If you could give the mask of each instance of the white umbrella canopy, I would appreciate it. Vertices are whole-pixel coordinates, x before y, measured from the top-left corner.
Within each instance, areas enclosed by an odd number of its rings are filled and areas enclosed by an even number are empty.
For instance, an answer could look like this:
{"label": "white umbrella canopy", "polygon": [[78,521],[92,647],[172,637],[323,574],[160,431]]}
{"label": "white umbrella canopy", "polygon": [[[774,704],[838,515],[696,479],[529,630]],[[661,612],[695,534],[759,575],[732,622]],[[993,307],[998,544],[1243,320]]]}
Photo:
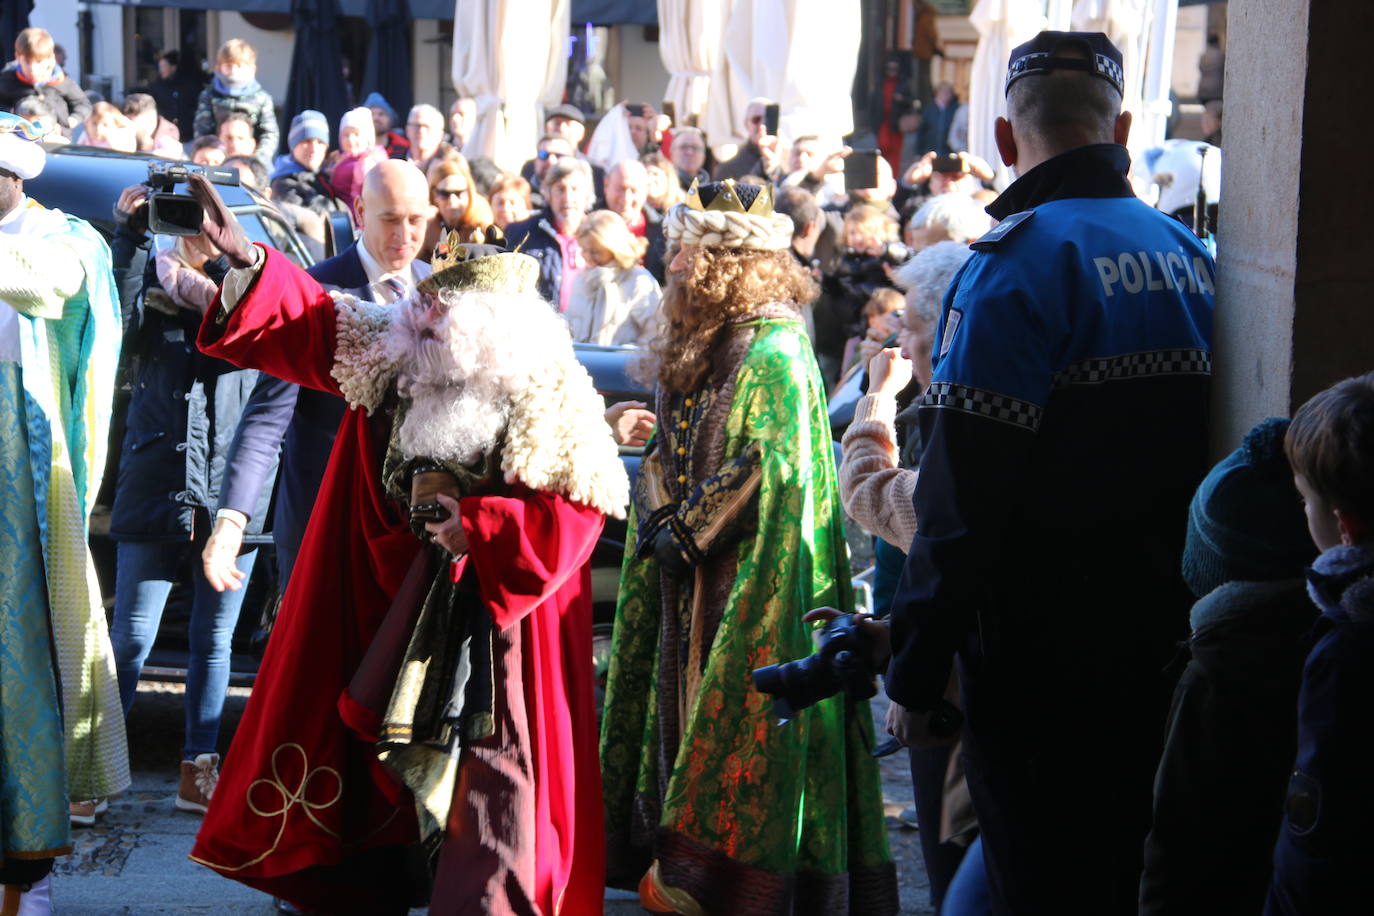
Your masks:
{"label": "white umbrella canopy", "polygon": [[970,21],[980,34],[974,56],[970,81],[968,151],[991,163],[997,172],[997,187],[1005,187],[1010,181],[1010,171],[1002,164],[994,138],[994,122],[1006,114],[1004,89],[1008,60],[1011,50],[1046,28],[1045,6],[1041,0],[980,0],[970,15]]}
{"label": "white umbrella canopy", "polygon": [[1073,10],[1072,25],[1075,30],[1104,32],[1122,53],[1125,79],[1122,110],[1132,112],[1133,122],[1128,145],[1133,161],[1139,161],[1144,151],[1163,142],[1165,122],[1170,112],[1167,74],[1171,72],[1177,0],[1077,0]]}
{"label": "white umbrella canopy", "polygon": [[736,0],[725,28],[702,124],[713,146],[744,141],[744,118],[750,98],[769,97],[780,105],[780,136],[785,144],[801,134],[815,134],[834,142],[853,130],[851,93],[861,36],[860,0]]}
{"label": "white umbrella canopy", "polygon": [[660,29],[660,55],[670,76],[665,98],[675,103],[679,123],[685,123],[690,115],[699,115],[706,104],[712,74],[716,66],[725,25],[736,0],[657,0]]}
{"label": "white umbrella canopy", "polygon": [[458,95],[474,97],[477,104],[477,122],[464,145],[466,156],[487,156],[504,169],[516,171],[534,151],[543,128],[545,108],[561,102],[566,76],[567,39],[570,31],[571,0],[455,0],[452,77]]}

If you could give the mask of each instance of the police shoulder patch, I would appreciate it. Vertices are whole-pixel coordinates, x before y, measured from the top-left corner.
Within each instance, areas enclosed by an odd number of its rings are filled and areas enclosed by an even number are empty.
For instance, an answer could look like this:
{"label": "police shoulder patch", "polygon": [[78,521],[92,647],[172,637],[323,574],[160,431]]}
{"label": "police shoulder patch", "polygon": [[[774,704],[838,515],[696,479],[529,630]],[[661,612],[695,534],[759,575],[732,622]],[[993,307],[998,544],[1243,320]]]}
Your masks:
{"label": "police shoulder patch", "polygon": [[984,235],[972,243],[970,247],[977,251],[993,251],[997,245],[1020,226],[1028,222],[1035,214],[1035,210],[1027,210],[1009,215]]}

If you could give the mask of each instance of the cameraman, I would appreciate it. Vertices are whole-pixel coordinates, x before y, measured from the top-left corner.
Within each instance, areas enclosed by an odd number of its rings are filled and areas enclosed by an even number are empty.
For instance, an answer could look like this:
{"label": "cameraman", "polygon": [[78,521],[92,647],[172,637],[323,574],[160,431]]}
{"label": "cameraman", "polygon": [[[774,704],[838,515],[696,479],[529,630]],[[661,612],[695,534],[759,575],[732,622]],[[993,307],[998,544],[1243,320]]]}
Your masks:
{"label": "cameraman", "polygon": [[897,239],[898,225],[895,219],[876,207],[860,204],[851,208],[844,218],[844,252],[835,268],[822,281],[822,297],[815,306],[816,340],[817,359],[827,384],[834,383],[841,375],[843,353],[848,339],[865,335],[862,311],[877,290],[893,288],[892,271],[909,259],[909,252]]}
{"label": "cameraman", "polygon": [[[110,534],[117,544],[115,604],[111,633],[122,704],[126,718],[134,699],[141,669],[154,643],[166,601],[184,560],[198,553],[210,528],[228,448],[241,411],[259,374],[201,355],[194,344],[207,296],[226,271],[224,261],[197,236],[182,241],[148,234],[149,185],[126,187],[116,205],[115,271],[125,309],[128,368],[132,390],[115,489]],[[185,711],[185,739],[176,808],[203,814],[217,776],[219,725],[228,683],[231,638],[246,591],[217,592],[208,585],[200,563],[192,563],[193,588]],[[252,570],[262,532],[260,521],[247,538],[248,548],[238,557],[237,566],[246,578]],[[177,288],[166,290],[147,266],[154,249],[165,253],[152,258]],[[254,519],[266,518],[266,497]]]}

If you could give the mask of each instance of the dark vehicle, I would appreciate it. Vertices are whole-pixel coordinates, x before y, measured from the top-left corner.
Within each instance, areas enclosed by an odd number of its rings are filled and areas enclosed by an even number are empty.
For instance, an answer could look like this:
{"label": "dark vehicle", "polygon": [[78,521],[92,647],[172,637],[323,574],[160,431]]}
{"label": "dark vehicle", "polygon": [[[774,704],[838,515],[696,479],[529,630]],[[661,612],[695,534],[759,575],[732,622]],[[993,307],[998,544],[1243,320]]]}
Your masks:
{"label": "dark vehicle", "polygon": [[[24,192],[40,203],[87,220],[109,240],[115,233],[113,206],[124,188],[147,181],[149,157],[78,146],[52,146],[42,175],[25,183]],[[265,611],[270,611],[276,590],[269,546],[261,550],[235,632],[231,665],[231,683],[238,686],[251,685],[266,643],[260,633]],[[218,191],[244,228],[249,239],[276,248],[305,268],[315,261],[309,249],[289,223],[266,202],[242,186],[217,186]],[[592,574],[597,662],[603,669],[608,653],[626,531],[626,522],[609,518],[592,558]],[[185,678],[190,591],[188,567],[166,605],[157,642],[143,671],[144,678],[160,680]],[[574,349],[608,405],[625,400],[649,401],[649,394],[626,373],[635,350],[576,344]],[[115,545],[108,536],[109,505],[97,505],[92,518],[91,545],[107,613],[113,613]],[[641,449],[621,448],[622,459],[631,477],[638,471]],[[128,402],[116,396],[116,408]]]}

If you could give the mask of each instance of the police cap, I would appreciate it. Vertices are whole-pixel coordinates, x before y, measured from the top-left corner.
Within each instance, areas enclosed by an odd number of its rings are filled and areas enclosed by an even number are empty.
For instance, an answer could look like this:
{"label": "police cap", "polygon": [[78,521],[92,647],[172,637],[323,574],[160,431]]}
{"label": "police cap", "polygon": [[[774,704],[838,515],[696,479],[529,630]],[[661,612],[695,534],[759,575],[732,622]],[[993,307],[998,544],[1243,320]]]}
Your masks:
{"label": "police cap", "polygon": [[[1023,77],[1047,74],[1054,70],[1075,70],[1089,73],[1108,81],[1118,93],[1124,95],[1124,72],[1121,53],[1103,32],[1078,32],[1042,31],[1036,37],[1014,49],[1010,55],[1004,93],[1008,92],[1015,81]],[[1082,54],[1083,58],[1058,56],[1066,48],[1073,48]]]}

